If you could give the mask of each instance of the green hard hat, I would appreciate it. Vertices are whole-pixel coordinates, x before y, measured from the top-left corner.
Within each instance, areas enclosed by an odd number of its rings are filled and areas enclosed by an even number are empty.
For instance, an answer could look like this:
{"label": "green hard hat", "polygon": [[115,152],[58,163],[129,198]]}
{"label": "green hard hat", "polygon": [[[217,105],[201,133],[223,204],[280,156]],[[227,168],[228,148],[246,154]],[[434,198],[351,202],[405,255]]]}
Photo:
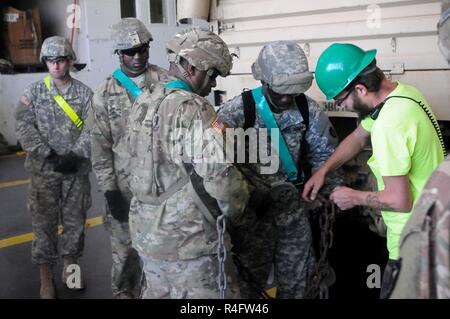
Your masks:
{"label": "green hard hat", "polygon": [[374,60],[377,50],[373,50],[365,51],[358,47],[352,44],[348,44],[334,43],[325,50],[321,55],[318,60],[315,73],[316,81],[320,89],[326,96],[327,100],[331,100],[343,91],[350,82],[356,78],[358,74]]}

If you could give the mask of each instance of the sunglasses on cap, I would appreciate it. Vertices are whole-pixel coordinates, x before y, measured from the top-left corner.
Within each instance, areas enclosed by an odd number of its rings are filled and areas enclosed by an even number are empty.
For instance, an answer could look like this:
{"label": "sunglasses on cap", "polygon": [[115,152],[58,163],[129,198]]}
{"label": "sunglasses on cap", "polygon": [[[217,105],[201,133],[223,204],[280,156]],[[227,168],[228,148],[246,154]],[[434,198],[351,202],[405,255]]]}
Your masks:
{"label": "sunglasses on cap", "polygon": [[133,56],[137,54],[137,53],[141,54],[145,54],[149,48],[149,44],[148,43],[139,47],[128,49],[118,51],[123,55],[132,56]]}

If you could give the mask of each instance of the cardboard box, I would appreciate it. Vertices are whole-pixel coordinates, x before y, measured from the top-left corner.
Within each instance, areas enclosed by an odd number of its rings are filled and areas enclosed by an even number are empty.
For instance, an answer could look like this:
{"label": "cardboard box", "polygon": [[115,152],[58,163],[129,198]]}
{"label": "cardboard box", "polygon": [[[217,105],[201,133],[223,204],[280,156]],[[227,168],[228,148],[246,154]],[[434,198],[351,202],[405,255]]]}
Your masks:
{"label": "cardboard box", "polygon": [[39,57],[42,40],[40,19],[39,8],[24,11],[18,10],[12,7],[9,7],[3,10],[3,32],[5,43],[6,54],[9,60],[14,64],[36,64],[40,63]]}

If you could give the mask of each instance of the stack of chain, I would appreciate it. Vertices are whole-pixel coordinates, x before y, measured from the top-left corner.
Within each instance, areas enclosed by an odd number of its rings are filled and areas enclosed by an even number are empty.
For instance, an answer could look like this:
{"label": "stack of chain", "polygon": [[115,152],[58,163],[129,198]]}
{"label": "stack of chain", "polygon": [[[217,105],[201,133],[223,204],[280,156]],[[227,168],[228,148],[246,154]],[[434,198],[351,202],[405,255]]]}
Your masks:
{"label": "stack of chain", "polygon": [[333,227],[335,218],[336,208],[334,204],[329,201],[322,198],[318,198],[322,204],[320,211],[319,221],[320,231],[320,257],[317,263],[317,267],[316,272],[311,281],[310,285],[308,286],[305,298],[315,299],[318,295],[320,299],[329,299],[329,287],[335,283],[335,274],[332,268],[330,267],[328,259],[329,251],[333,244]]}

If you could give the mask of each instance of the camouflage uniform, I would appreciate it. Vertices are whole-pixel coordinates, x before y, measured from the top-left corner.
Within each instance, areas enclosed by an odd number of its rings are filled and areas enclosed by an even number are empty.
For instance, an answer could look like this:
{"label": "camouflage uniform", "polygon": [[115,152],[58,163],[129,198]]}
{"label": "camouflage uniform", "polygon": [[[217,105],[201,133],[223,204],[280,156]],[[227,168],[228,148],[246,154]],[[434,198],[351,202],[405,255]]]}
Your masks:
{"label": "camouflage uniform", "polygon": [[[450,194],[447,190],[450,180],[450,156],[447,156],[443,163],[435,170],[425,186],[403,231],[400,241],[400,257],[401,265],[397,280],[390,298],[396,299],[401,298],[440,298],[450,299]],[[442,5],[443,11],[441,20],[438,25],[439,35],[439,45],[444,56],[450,64],[450,0],[445,0]]]}
{"label": "camouflage uniform", "polygon": [[442,0],[442,11],[441,18],[438,25],[438,41],[439,47],[443,55],[450,64],[450,0]]}
{"label": "camouflage uniform", "polygon": [[[84,227],[87,211],[91,205],[89,174],[91,168],[90,159],[90,145],[89,132],[86,124],[80,130],[56,103],[53,96],[60,93],[82,120],[86,120],[91,103],[92,93],[91,88],[72,78],[67,92],[59,92],[52,80],[50,92],[42,80],[32,84],[26,89],[16,108],[16,131],[18,139],[27,154],[25,165],[26,170],[30,173],[31,183],[29,190],[28,207],[31,213],[33,229],[35,236],[32,246],[32,261],[36,264],[55,264],[57,260],[57,226],[60,220],[64,228],[62,238],[61,256],[81,257],[84,243]],[[78,171],[74,174],[64,174],[54,171],[54,167],[47,159],[52,150],[59,155],[63,155],[73,151],[80,159]],[[53,37],[46,40],[47,47],[45,51],[46,56],[61,56],[55,52],[61,52],[61,37]],[[74,55],[71,48],[66,50]]]}
{"label": "camouflage uniform", "polygon": [[[299,201],[295,207],[281,213],[272,207],[262,216],[258,216],[257,208],[250,205],[249,209],[255,214],[246,214],[247,221],[245,226],[235,229],[236,242],[240,242],[238,253],[241,260],[259,286],[264,289],[272,263],[274,263],[277,282],[277,298],[304,298],[306,287],[315,271],[316,263],[312,245],[312,236],[305,204]],[[278,90],[278,94],[289,94],[302,93],[310,87],[312,79],[304,53],[295,43],[287,41],[278,41],[267,45],[263,48],[257,60],[252,67],[255,78],[269,84],[272,90]],[[318,169],[332,154],[338,142],[333,127],[317,102],[306,96],[309,109],[309,127],[306,133],[306,140],[309,147],[308,160],[313,169]],[[301,141],[306,129],[301,113],[295,104],[288,109],[274,116],[294,162],[299,166]],[[240,95],[220,106],[218,113],[219,119],[229,127],[242,128],[245,122],[244,103]],[[276,174],[260,174],[261,163],[252,164],[248,163],[241,168],[250,183],[259,180],[268,185],[288,180],[283,168],[280,168]],[[259,296],[251,291],[245,282],[241,281],[241,291],[246,298],[255,298]],[[254,127],[258,130],[265,127],[264,121],[257,111]],[[283,76],[289,75],[293,78],[286,82],[278,81],[276,72]],[[340,183],[340,179],[333,179],[334,184]]]}
{"label": "camouflage uniform", "polygon": [[[99,186],[103,193],[113,190],[120,190],[128,205],[131,199],[131,192],[129,188],[127,179],[129,175],[129,163],[121,145],[122,137],[125,132],[129,116],[135,97],[111,74],[95,91],[90,119],[92,151],[92,162]],[[112,217],[108,206],[105,201],[105,209],[104,224],[110,235],[113,262],[112,269],[112,287],[113,295],[117,297],[121,293],[126,293],[136,297],[140,294],[141,269],[140,262],[137,252],[132,248],[128,222],[121,222]],[[128,49],[133,45],[125,43],[128,38],[128,34],[134,31],[138,31],[143,42],[151,40],[151,36],[140,21],[134,18],[123,19],[117,24],[113,26],[113,37],[115,49]],[[150,87],[159,81],[168,81],[167,71],[155,65],[150,64],[144,73],[141,81],[136,85],[143,90]],[[139,41],[134,46],[143,45]]]}
{"label": "camouflage uniform", "polygon": [[[146,91],[137,99],[130,116],[129,140],[131,160],[131,175],[130,182],[133,195],[130,210],[130,226],[133,246],[138,252],[143,262],[146,281],[142,294],[142,298],[218,298],[219,289],[216,276],[219,270],[216,256],[218,243],[218,237],[214,225],[208,221],[208,217],[215,218],[211,212],[202,211],[201,204],[192,191],[190,179],[190,172],[197,174],[202,178],[201,184],[227,218],[237,223],[245,207],[248,197],[248,189],[239,172],[228,163],[195,161],[191,149],[185,145],[187,136],[194,136],[193,143],[203,143],[201,134],[213,125],[216,115],[214,109],[206,99],[192,92],[187,83],[177,80],[186,88],[155,86],[151,91]],[[179,63],[178,54],[190,59],[197,69],[200,58],[206,69],[216,68],[222,76],[226,76],[231,68],[231,57],[226,46],[218,36],[210,32],[197,29],[188,29],[176,35],[167,45],[173,63]],[[226,262],[227,280],[226,298],[239,298],[239,289],[234,278],[234,269],[228,257]],[[203,144],[199,144],[203,155],[213,158],[222,152],[220,147],[218,152],[210,151]],[[213,135],[219,141],[224,137],[215,130]],[[229,250],[229,238],[225,235],[225,247]]]}
{"label": "camouflage uniform", "polygon": [[450,157],[447,156],[444,162],[437,168],[424,188],[418,201],[415,206],[411,217],[403,230],[400,242],[400,256],[401,266],[397,281],[390,298],[446,298],[450,298],[450,260],[449,256],[450,248],[450,197],[448,191],[444,191],[450,182]]}

